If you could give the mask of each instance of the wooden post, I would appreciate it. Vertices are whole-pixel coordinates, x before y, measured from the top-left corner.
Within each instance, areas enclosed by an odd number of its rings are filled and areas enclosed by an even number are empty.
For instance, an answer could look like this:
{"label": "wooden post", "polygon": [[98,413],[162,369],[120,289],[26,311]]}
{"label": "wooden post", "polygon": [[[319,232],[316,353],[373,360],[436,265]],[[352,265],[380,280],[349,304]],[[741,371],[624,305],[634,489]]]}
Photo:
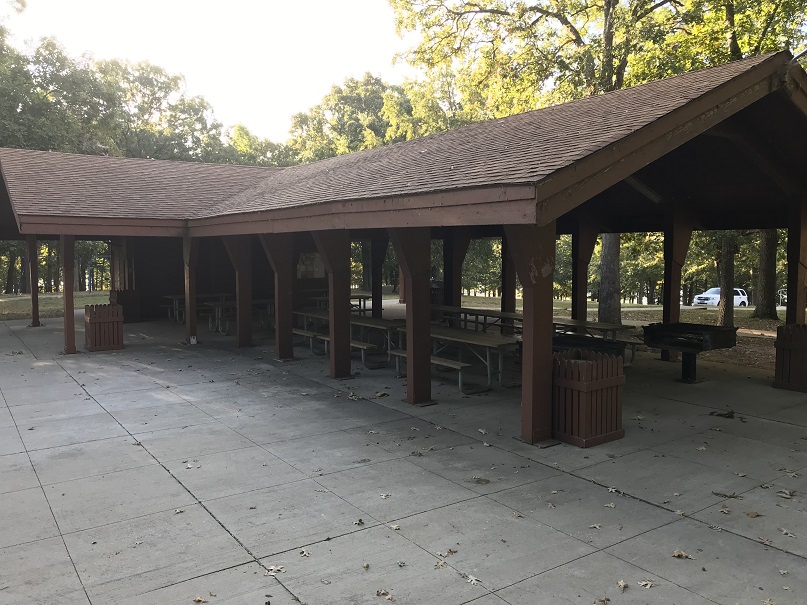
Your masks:
{"label": "wooden post", "polygon": [[502,276],[501,312],[515,312],[516,308],[516,269],[510,252],[507,243],[507,238],[503,236],[501,249],[502,259],[502,264],[501,268]]}
{"label": "wooden post", "polygon": [[[685,261],[691,239],[693,228],[691,221],[685,219],[680,212],[673,210],[671,215],[667,220],[667,227],[664,233],[664,283],[662,295],[663,309],[662,322],[666,324],[680,322],[682,268]],[[665,361],[677,361],[678,356],[676,352],[664,349],[661,353],[661,359]]]}
{"label": "wooden post", "polygon": [[61,251],[61,258],[63,273],[63,280],[64,286],[63,290],[64,312],[64,354],[77,354],[75,335],[74,298],[73,286],[74,282],[75,266],[75,237],[71,235],[63,235],[60,237]]}
{"label": "wooden post", "polygon": [[556,226],[554,221],[545,226],[529,225],[504,225],[507,240],[523,290],[522,390],[522,411],[521,438],[529,444],[551,439],[552,404],[552,347],[553,325],[553,277],[555,257]]}
{"label": "wooden post", "polygon": [[431,402],[431,348],[430,323],[430,230],[426,228],[412,228],[390,229],[389,232],[403,275],[401,286],[405,284],[406,298],[407,402],[414,405]]}
{"label": "wooden post", "polygon": [[330,366],[330,376],[335,379],[348,378],[352,376],[351,367],[350,346],[350,239],[348,230],[331,230],[312,233],[315,244],[323,260],[328,275],[329,293]]}
{"label": "wooden post", "polygon": [[788,228],[787,255],[787,293],[786,324],[805,324],[805,308],[807,304],[807,198],[794,203],[791,209]]}
{"label": "wooden post", "polygon": [[227,236],[222,239],[229,257],[236,271],[237,338],[237,347],[252,347],[252,274],[251,251],[251,236]]}
{"label": "wooden post", "polygon": [[462,291],[462,267],[471,239],[470,235],[465,229],[451,228],[443,241],[444,305],[462,307],[461,299]]}
{"label": "wooden post", "polygon": [[274,272],[275,320],[275,349],[276,359],[285,360],[293,359],[293,290],[295,258],[293,235],[288,233],[259,236],[260,241]]}
{"label": "wooden post", "polygon": [[197,278],[196,273],[198,256],[199,242],[198,238],[183,236],[183,243],[184,288],[185,314],[186,344],[196,344],[198,335],[197,326],[197,303],[196,299],[197,291]]}
{"label": "wooden post", "polygon": [[372,297],[371,302],[372,307],[371,312],[373,318],[381,318],[383,314],[382,275],[383,264],[385,259],[389,241],[389,237],[374,237],[371,241],[371,293]]}
{"label": "wooden post", "polygon": [[39,280],[38,273],[39,264],[38,247],[36,235],[27,235],[26,239],[29,262],[28,263],[28,275],[29,289],[31,297],[31,322],[30,327],[37,327],[41,326],[40,320],[38,294],[38,284]]}
{"label": "wooden post", "polygon": [[578,223],[572,233],[572,296],[571,315],[572,319],[587,320],[587,308],[588,270],[598,235],[596,228],[588,223]]}

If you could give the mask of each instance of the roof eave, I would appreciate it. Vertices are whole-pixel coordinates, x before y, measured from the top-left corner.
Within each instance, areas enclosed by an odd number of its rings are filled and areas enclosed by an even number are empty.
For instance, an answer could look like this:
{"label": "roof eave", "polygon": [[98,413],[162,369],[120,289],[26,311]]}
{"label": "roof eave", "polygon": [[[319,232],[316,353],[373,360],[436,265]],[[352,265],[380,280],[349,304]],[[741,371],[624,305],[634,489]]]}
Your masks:
{"label": "roof eave", "polygon": [[20,234],[50,235],[101,236],[106,237],[127,236],[181,237],[187,234],[187,221],[182,219],[121,218],[117,217],[88,217],[76,216],[64,217],[40,215],[20,215],[18,220]]}
{"label": "roof eave", "polygon": [[790,61],[790,53],[783,51],[691,101],[611,145],[595,152],[586,158],[554,173],[537,184],[538,225],[548,224],[676,148],[699,135],[748,106],[783,86],[782,68]]}

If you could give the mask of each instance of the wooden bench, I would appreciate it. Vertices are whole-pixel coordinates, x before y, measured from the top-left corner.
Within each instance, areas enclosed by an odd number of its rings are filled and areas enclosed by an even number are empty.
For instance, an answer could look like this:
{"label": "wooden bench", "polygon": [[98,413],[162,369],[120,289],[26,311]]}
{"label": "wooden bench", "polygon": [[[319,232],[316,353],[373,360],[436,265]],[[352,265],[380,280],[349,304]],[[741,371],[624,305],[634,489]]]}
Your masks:
{"label": "wooden bench", "polygon": [[314,340],[321,335],[316,332],[297,328],[293,328],[292,331],[293,335],[301,336],[309,341],[310,347],[312,353],[316,354],[314,347]]}
{"label": "wooden bench", "polygon": [[[350,345],[352,349],[357,349],[361,351],[362,364],[369,369],[377,369],[384,366],[384,364],[371,367],[367,366],[366,359],[366,352],[369,351],[374,350],[378,347],[370,343],[359,341],[351,340]],[[328,346],[330,342],[330,337],[328,334],[316,333],[316,338],[324,342],[325,352],[328,355]]]}
{"label": "wooden bench", "polygon": [[[463,372],[466,368],[470,367],[471,364],[439,357],[432,356],[430,359],[431,364],[437,366],[447,367],[458,371],[458,386],[460,391],[464,393]],[[403,377],[404,375],[401,370],[401,359],[407,359],[407,351],[398,349],[390,350],[388,355],[395,357],[396,365],[396,373],[397,377]]]}

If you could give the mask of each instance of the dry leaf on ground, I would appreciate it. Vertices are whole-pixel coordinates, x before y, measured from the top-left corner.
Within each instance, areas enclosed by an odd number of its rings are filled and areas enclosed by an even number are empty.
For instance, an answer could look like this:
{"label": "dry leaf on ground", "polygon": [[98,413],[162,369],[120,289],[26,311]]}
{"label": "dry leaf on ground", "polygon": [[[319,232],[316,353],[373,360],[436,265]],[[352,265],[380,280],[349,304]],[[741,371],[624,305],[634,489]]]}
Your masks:
{"label": "dry leaf on ground", "polygon": [[654,586],[655,580],[651,579],[645,579],[638,582],[638,585],[644,588],[650,588]]}
{"label": "dry leaf on ground", "polygon": [[672,557],[676,558],[685,559],[690,559],[695,560],[693,559],[695,558],[688,554],[684,551],[677,549],[676,548],[672,556]]}
{"label": "dry leaf on ground", "polygon": [[759,512],[755,511],[747,511],[745,514],[750,518],[756,518],[762,516]]}
{"label": "dry leaf on ground", "polygon": [[628,588],[628,584],[623,580],[619,580],[617,584],[617,585],[620,589],[621,592],[623,592]]}
{"label": "dry leaf on ground", "polygon": [[615,504],[613,503],[607,503],[609,504],[604,505],[604,507],[611,508],[615,508]]}

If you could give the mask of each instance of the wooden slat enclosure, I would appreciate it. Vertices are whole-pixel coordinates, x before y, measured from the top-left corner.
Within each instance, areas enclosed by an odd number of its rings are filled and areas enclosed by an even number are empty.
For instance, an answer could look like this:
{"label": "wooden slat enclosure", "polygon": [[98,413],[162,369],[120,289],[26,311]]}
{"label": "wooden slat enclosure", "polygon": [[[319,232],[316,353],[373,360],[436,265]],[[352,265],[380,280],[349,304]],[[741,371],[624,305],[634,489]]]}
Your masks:
{"label": "wooden slat enclosure", "polygon": [[788,324],[777,326],[777,338],[775,342],[776,355],[774,387],[800,391],[807,391],[807,325],[797,324]]}
{"label": "wooden slat enclosure", "polygon": [[622,423],[622,390],[625,380],[622,357],[591,351],[572,350],[554,354],[553,359],[553,438],[584,448],[623,438],[624,434]]}
{"label": "wooden slat enclosure", "polygon": [[123,306],[116,304],[106,305],[85,305],[85,348],[90,352],[123,349]]}

